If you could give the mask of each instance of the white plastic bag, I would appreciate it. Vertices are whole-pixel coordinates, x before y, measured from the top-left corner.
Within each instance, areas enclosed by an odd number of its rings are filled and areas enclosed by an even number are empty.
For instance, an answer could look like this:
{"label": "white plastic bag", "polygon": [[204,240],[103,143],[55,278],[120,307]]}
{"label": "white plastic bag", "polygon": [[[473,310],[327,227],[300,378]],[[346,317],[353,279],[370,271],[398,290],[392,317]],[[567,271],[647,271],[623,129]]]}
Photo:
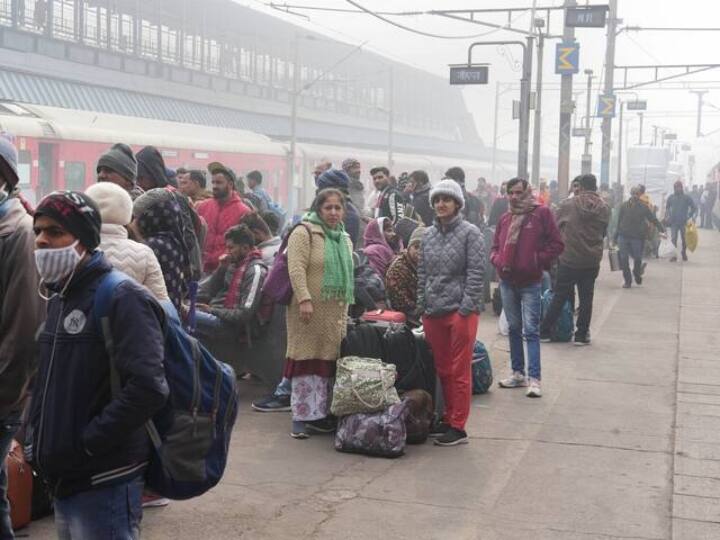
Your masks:
{"label": "white plastic bag", "polygon": [[667,258],[671,257],[676,256],[676,248],[668,238],[663,238],[660,243],[658,250],[658,254],[660,258]]}
{"label": "white plastic bag", "polygon": [[504,309],[503,309],[499,318],[498,323],[498,330],[502,336],[509,336],[509,325],[505,313]]}

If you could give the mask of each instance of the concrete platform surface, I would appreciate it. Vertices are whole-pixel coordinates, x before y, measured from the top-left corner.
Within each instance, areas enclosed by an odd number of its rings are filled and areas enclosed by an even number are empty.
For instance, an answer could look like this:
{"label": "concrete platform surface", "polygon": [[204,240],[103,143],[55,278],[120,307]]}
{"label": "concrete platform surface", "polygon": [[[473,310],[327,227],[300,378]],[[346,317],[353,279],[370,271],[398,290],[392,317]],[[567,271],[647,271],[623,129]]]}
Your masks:
{"label": "concrete platform surface", "polygon": [[[257,384],[242,382],[242,407],[235,430],[230,461],[223,483],[201,498],[145,511],[142,538],[154,540],[236,539],[253,540],[307,539],[328,540],[512,540],[516,539],[579,540],[635,539],[650,540],[720,540],[720,333],[720,233],[701,230],[700,247],[687,264],[650,260],[643,286],[622,290],[620,273],[610,273],[605,262],[596,290],[591,347],[580,348],[567,344],[542,344],[543,398],[527,399],[522,390],[504,390],[494,386],[488,394],[474,397],[468,430],[472,442],[461,447],[409,446],[404,458],[387,460],[334,452],[331,436],[316,436],[306,441],[291,440],[289,413],[253,413],[248,404],[266,390]],[[489,346],[496,380],[508,373],[508,339],[497,334],[497,319],[488,311],[483,315],[478,336]],[[55,537],[51,517],[19,532],[19,536],[39,540]]]}

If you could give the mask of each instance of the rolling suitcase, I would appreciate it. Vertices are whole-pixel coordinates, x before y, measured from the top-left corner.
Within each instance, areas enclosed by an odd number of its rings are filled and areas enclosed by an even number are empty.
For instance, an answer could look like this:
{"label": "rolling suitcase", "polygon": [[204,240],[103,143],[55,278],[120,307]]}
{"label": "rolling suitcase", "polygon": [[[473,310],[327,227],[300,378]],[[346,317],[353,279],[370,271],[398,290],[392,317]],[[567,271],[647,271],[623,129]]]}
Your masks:
{"label": "rolling suitcase", "polygon": [[379,309],[377,310],[365,312],[361,317],[361,320],[365,322],[370,322],[389,326],[392,324],[403,324],[406,322],[406,318],[405,314],[401,312]]}

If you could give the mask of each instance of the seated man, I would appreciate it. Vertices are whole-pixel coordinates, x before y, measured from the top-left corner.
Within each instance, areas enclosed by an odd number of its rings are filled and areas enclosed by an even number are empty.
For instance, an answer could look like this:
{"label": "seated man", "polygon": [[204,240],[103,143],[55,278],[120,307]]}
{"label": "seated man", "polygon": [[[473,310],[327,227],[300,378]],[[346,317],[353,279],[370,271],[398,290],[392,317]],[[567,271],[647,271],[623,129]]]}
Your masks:
{"label": "seated man", "polygon": [[262,217],[257,213],[253,212],[245,215],[240,222],[247,226],[254,237],[257,248],[260,250],[263,263],[269,268],[272,266],[276,255],[280,248],[282,241],[280,237],[272,234],[268,225]]}
{"label": "seated man", "polygon": [[257,312],[260,305],[262,287],[267,273],[267,268],[262,262],[261,252],[255,247],[254,236],[247,226],[240,225],[230,228],[225,234],[226,253],[220,257],[218,267],[211,276],[202,282],[199,292],[196,317],[197,327],[197,335],[205,344],[220,339],[235,339],[250,341],[257,328]]}
{"label": "seated man", "polygon": [[399,254],[390,265],[385,278],[386,293],[389,306],[392,310],[403,312],[411,323],[418,324],[420,315],[417,305],[417,267],[420,248],[425,231],[424,227],[418,227],[413,233],[410,239],[408,249]]}

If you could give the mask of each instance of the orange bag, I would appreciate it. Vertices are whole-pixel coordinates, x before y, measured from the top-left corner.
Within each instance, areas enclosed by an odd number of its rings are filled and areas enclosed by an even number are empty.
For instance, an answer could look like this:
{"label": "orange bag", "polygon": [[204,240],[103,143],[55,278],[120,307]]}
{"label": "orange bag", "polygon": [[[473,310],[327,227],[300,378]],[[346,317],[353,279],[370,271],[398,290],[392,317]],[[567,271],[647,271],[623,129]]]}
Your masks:
{"label": "orange bag", "polygon": [[10,505],[11,520],[13,529],[19,529],[28,525],[31,520],[33,477],[31,466],[25,462],[22,446],[17,441],[13,440],[10,451],[5,462],[7,467],[8,481],[8,492],[7,494]]}

